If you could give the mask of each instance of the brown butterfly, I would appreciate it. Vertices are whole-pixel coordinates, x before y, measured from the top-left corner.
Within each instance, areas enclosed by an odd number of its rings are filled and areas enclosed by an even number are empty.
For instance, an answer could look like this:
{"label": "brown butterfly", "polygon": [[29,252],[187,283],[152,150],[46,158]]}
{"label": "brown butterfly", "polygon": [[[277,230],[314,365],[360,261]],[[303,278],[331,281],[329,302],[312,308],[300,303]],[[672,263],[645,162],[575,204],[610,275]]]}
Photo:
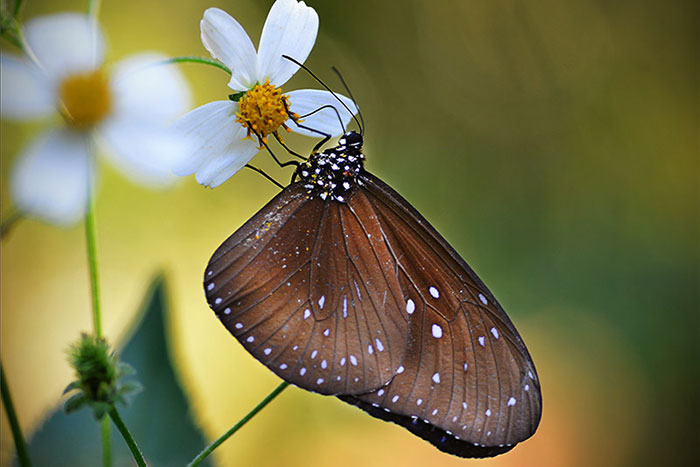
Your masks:
{"label": "brown butterfly", "polygon": [[397,423],[445,452],[464,457],[485,457],[500,454],[533,435],[541,418],[540,384],[531,357],[515,327],[486,286],[444,238],[399,194],[364,169],[363,136],[351,130],[342,136],[338,146],[314,154],[298,166],[293,181],[217,249],[206,268],[204,282],[208,302],[224,325],[254,357],[283,379],[309,391],[336,396],[378,418]]}

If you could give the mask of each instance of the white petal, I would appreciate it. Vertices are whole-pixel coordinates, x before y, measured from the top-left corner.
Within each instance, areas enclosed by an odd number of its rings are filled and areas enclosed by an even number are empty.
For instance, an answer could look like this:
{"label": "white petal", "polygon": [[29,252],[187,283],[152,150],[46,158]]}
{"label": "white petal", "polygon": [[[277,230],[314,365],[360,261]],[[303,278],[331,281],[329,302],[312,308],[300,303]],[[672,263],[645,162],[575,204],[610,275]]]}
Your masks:
{"label": "white petal", "polygon": [[216,101],[204,105],[191,111],[176,122],[174,126],[176,132],[188,138],[188,151],[183,160],[179,163],[173,166],[173,171],[178,175],[190,175],[197,172],[197,181],[207,186],[215,186],[223,182],[246,164],[257,152],[257,144],[250,139],[244,139],[247,132],[235,119],[238,104],[230,101]]}
{"label": "white petal", "polygon": [[176,180],[171,170],[172,166],[181,161],[186,150],[187,141],[185,137],[174,132],[172,128],[148,122],[133,119],[121,118],[113,118],[100,126],[99,132],[109,145],[104,155],[126,176],[132,180],[143,185],[156,188],[166,186]]}
{"label": "white petal", "polygon": [[119,116],[131,116],[140,120],[169,123],[177,117],[183,114],[190,106],[191,98],[189,88],[182,74],[176,66],[159,64],[168,57],[155,53],[145,53],[132,56],[118,63],[113,74],[112,85],[114,96],[115,114]]}
{"label": "white petal", "polygon": [[264,26],[258,51],[258,81],[264,83],[267,77],[272,85],[281,86],[298,70],[298,66],[281,56],[288,55],[301,63],[305,61],[312,49],[316,39],[319,23],[318,15],[313,8],[307,7],[305,3],[294,0],[277,0],[270,10]]}
{"label": "white petal", "polygon": [[[339,94],[334,94],[348,106],[347,110],[330,92],[320,90],[298,90],[288,93],[290,104],[290,110],[300,115],[302,120],[301,125],[312,128],[321,132],[335,136],[342,134],[353,116],[348,110],[349,109],[356,113],[357,107],[351,99]],[[288,127],[297,133],[315,137],[323,137],[319,134],[299,127],[291,119],[286,122]],[[305,114],[321,109],[317,112],[307,116]],[[339,124],[342,118],[343,125]]]}
{"label": "white petal", "polygon": [[18,119],[30,119],[49,115],[55,111],[55,97],[45,76],[32,63],[13,55],[3,53],[0,59],[0,115],[5,118]]}
{"label": "white petal", "polygon": [[26,41],[46,73],[52,79],[60,79],[68,74],[91,71],[97,68],[102,64],[104,52],[104,40],[98,24],[93,18],[85,14],[71,13],[64,13],[40,17],[30,21],[26,25],[24,32]]}
{"label": "white petal", "polygon": [[78,221],[84,214],[89,192],[89,184],[93,174],[86,134],[66,129],[48,131],[32,143],[28,149],[21,154],[11,173],[10,186],[14,202],[18,209],[28,214],[56,224],[69,225]]}
{"label": "white petal", "polygon": [[219,60],[232,70],[232,75],[229,85],[233,90],[244,91],[253,87],[257,81],[256,56],[255,49],[248,35],[239,23],[224,11],[217,8],[207,8],[200,23],[201,37],[202,43],[214,58]]}
{"label": "white petal", "polygon": [[214,188],[227,180],[238,171],[242,168],[257,154],[258,150],[256,143],[250,140],[239,140],[231,145],[228,152],[208,161],[196,174],[196,180],[202,185]]}

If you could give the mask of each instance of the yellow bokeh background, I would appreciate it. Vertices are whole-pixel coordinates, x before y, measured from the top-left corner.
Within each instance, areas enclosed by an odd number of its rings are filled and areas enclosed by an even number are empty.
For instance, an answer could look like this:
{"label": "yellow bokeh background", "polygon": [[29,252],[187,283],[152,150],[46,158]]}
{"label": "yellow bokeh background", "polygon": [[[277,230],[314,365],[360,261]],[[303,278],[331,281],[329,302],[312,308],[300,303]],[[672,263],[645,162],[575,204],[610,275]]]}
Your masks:
{"label": "yellow bokeh background", "polygon": [[[686,464],[698,459],[699,414],[698,335],[698,3],[612,2],[542,0],[356,2],[308,1],[320,15],[320,33],[307,65],[338,89],[330,65],[340,67],[360,104],[367,126],[365,150],[368,168],[397,189],[438,228],[488,284],[525,338],[541,377],[544,411],[537,435],[508,453],[480,464],[556,466]],[[241,172],[216,190],[203,189],[190,176],[168,191],[155,192],[134,185],[102,163],[97,198],[98,242],[105,332],[112,342],[122,342],[155,271],[164,270],[173,308],[167,323],[175,364],[198,423],[210,441],[220,435],[278,384],[278,379],[242,349],[210,311],[202,295],[202,271],[215,248],[278,191],[253,172]],[[83,225],[64,230],[32,220],[21,220],[2,242],[0,264],[0,352],[23,427],[30,436],[56,406],[72,375],[64,357],[67,345],[92,324]],[[218,464],[311,466],[462,465],[467,461],[446,455],[397,426],[377,420],[337,400],[290,388],[214,454]],[[238,19],[256,43],[271,1],[103,1],[100,17],[109,45],[109,63],[145,49],[176,55],[206,55],[199,39],[199,21],[205,8],[218,5]],[[6,184],[17,154],[44,126],[1,122],[2,220],[14,206]],[[180,66],[192,87],[195,106],[228,95],[226,74],[214,68],[187,63]],[[24,18],[67,10],[84,11],[83,1],[25,1]],[[15,450],[3,411],[1,445],[3,466]],[[280,180],[289,179],[261,153],[255,161]],[[313,147],[313,139],[289,136],[290,143],[302,153]],[[284,88],[318,87],[300,72]],[[3,54],[14,49],[3,42]]]}

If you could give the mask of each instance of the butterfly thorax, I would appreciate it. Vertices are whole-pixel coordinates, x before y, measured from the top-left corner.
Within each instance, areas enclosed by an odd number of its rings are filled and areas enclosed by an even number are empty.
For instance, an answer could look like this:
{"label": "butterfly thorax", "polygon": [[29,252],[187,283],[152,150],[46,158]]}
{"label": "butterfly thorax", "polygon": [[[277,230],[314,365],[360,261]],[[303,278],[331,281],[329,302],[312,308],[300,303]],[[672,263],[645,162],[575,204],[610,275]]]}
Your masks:
{"label": "butterfly thorax", "polygon": [[341,202],[345,202],[349,193],[357,185],[357,177],[364,168],[364,156],[362,152],[362,136],[352,130],[346,133],[340,138],[338,146],[311,154],[308,160],[300,164],[295,174],[308,190],[310,197],[317,196],[324,200],[329,198]]}

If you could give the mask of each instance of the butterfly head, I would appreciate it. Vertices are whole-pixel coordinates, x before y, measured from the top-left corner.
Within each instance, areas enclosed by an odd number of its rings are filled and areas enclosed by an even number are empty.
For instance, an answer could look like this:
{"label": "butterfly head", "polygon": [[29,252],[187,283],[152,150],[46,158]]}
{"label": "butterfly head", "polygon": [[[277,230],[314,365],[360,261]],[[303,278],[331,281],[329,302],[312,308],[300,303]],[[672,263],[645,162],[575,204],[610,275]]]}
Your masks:
{"label": "butterfly head", "polygon": [[358,133],[351,131],[346,133],[340,138],[338,146],[327,149],[319,153],[313,153],[307,161],[299,165],[296,175],[308,190],[310,196],[318,196],[324,200],[329,199],[341,202],[345,202],[350,192],[357,183],[357,177],[364,168],[364,156],[362,152],[363,137]]}

